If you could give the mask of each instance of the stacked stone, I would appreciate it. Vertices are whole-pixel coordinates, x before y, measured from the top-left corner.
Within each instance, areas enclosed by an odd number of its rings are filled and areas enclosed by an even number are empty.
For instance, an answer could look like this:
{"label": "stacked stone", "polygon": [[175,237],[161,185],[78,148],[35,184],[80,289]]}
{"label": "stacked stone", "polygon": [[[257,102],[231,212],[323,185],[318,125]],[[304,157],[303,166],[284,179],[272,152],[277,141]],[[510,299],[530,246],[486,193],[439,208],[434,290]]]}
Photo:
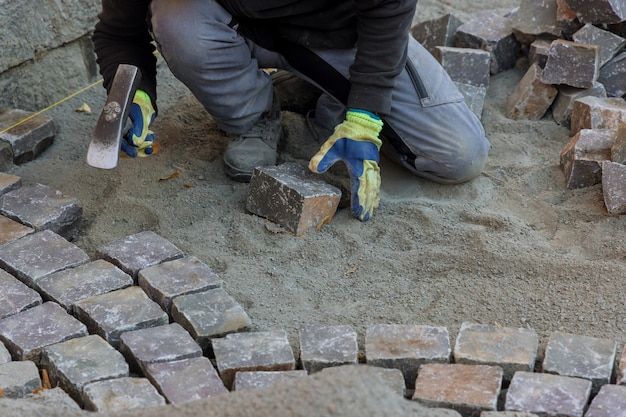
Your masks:
{"label": "stacked stone", "polygon": [[[517,66],[526,65],[526,71],[507,101],[505,111],[506,116],[512,119],[538,120],[550,114],[557,123],[570,129],[570,141],[561,152],[560,165],[565,175],[567,188],[578,188],[601,184],[608,215],[621,215],[626,213],[626,127],[621,125],[626,122],[626,37],[626,9],[622,3],[609,0],[521,0],[519,7],[503,17],[487,11],[464,23],[451,15],[418,24],[412,28],[412,34],[439,60],[463,93],[470,108],[480,117],[488,83],[489,76]],[[488,73],[484,61],[480,60],[478,51],[487,52]]]}

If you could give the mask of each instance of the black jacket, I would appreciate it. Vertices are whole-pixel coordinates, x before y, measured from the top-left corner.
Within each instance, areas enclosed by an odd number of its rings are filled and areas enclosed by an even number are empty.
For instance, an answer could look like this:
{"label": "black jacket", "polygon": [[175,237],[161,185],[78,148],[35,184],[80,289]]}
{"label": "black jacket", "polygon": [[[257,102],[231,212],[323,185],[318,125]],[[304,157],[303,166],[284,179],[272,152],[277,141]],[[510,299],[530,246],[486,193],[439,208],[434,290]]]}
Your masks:
{"label": "black jacket", "polygon": [[[391,93],[396,77],[404,68],[410,26],[415,12],[416,0],[217,0],[230,13],[239,24],[238,29],[244,36],[249,36],[256,42],[269,49],[276,49],[277,41],[286,40],[304,46],[315,48],[349,48],[357,45],[356,59],[350,70],[351,89],[348,99],[348,106],[368,110],[384,115],[389,113],[391,104]],[[138,66],[143,74],[140,88],[147,92],[156,103],[156,73],[154,49],[148,29],[147,19],[150,0],[102,0],[102,8],[93,37],[97,60],[107,91],[110,86],[117,67],[121,62]]]}

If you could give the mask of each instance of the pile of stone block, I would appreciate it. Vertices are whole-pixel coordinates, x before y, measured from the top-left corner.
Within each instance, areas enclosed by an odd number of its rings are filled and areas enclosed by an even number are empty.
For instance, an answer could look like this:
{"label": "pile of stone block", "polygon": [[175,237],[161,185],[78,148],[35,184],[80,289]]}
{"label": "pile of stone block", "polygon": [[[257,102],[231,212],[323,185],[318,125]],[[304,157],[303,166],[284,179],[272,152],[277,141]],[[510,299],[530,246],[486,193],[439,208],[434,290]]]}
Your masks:
{"label": "pile of stone block", "polygon": [[412,33],[442,64],[464,95],[470,108],[480,117],[490,75],[509,69],[525,65],[526,71],[506,102],[505,115],[514,120],[538,120],[550,115],[555,122],[570,129],[570,141],[561,152],[560,164],[565,175],[567,188],[578,188],[601,184],[608,215],[626,214],[626,187],[623,180],[626,176],[626,129],[620,125],[626,121],[626,5],[610,0],[521,0],[519,6],[504,17],[490,12],[477,14],[473,19],[465,23],[451,15],[418,24],[412,28]]}

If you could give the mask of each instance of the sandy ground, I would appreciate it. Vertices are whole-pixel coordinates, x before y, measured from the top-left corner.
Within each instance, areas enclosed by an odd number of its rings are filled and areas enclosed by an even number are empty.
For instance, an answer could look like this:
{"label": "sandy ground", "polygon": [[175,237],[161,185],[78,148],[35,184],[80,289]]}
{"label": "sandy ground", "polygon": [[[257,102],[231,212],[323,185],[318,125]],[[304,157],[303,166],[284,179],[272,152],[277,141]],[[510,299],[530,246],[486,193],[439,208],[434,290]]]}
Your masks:
{"label": "sandy ground", "polygon": [[[253,330],[286,329],[293,346],[297,347],[297,328],[304,323],[353,325],[358,332],[361,348],[367,325],[383,323],[418,324],[448,327],[453,342],[462,322],[487,323],[536,329],[544,346],[551,332],[558,330],[577,334],[614,339],[623,344],[626,334],[626,318],[623,314],[626,243],[626,219],[607,216],[600,186],[574,191],[566,189],[558,155],[569,139],[569,130],[556,124],[548,114],[542,121],[512,121],[503,116],[504,103],[525,71],[523,65],[492,77],[482,119],[493,147],[484,174],[469,183],[445,187],[413,177],[387,160],[382,160],[382,202],[372,219],[364,224],[354,219],[346,209],[339,210],[330,223],[301,237],[268,231],[265,220],[245,211],[248,186],[225,178],[221,155],[227,142],[191,94],[161,65],[159,78],[160,114],[154,126],[162,150],[158,155],[140,160],[122,159],[116,170],[99,170],[86,165],[86,151],[98,114],[104,102],[104,90],[99,86],[46,112],[61,128],[54,145],[36,160],[11,170],[26,183],[42,182],[80,200],[85,210],[77,244],[93,257],[96,249],[112,240],[150,229],[174,243],[188,255],[195,255],[216,271],[225,281],[225,289],[243,305],[253,322]],[[483,9],[505,13],[518,5],[516,0],[499,1],[499,9],[493,9],[493,0],[420,1],[415,22],[451,13],[465,21]],[[305,130],[302,116],[284,111],[286,139],[300,138]],[[281,160],[307,161],[287,148]],[[74,112],[84,101],[94,109],[92,114]],[[178,171],[177,178],[163,179]]]}

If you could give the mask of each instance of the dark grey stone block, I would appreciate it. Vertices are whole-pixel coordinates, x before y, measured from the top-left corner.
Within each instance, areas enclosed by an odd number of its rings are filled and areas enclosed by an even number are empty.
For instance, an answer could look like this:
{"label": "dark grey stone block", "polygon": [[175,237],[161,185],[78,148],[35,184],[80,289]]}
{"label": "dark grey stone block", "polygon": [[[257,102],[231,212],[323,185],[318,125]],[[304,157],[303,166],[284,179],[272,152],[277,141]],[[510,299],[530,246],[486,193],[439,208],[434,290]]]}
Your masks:
{"label": "dark grey stone block", "polygon": [[0,320],[0,339],[9,350],[15,360],[30,360],[39,363],[41,353],[44,348],[53,344],[88,335],[86,326],[68,313],[56,303],[46,302],[42,304]]}
{"label": "dark grey stone block", "polygon": [[97,249],[96,253],[96,257],[109,261],[133,277],[136,282],[138,273],[142,269],[164,262],[183,257],[183,252],[173,244],[164,238],[151,231],[145,231],[139,233],[115,240]]}
{"label": "dark grey stone block", "polygon": [[166,262],[141,270],[138,274],[138,283],[144,290],[148,296],[156,302],[169,314],[171,310],[171,306],[173,298],[182,295],[205,291],[216,288],[221,287],[223,281],[212,269],[197,258],[193,256],[187,257]]}
{"label": "dark grey stone block", "polygon": [[247,210],[254,214],[268,219],[278,224],[296,235],[302,235],[310,228],[319,227],[331,220],[337,209],[341,196],[341,190],[325,182],[299,165],[292,163],[285,163],[277,166],[255,168],[250,182],[246,206]]}
{"label": "dark grey stone block", "polygon": [[0,247],[0,266],[29,286],[36,289],[36,281],[45,276],[69,268],[81,265],[89,261],[88,255],[81,249],[52,231],[47,230],[27,235],[17,240],[12,241]]}
{"label": "dark grey stone block", "polygon": [[0,110],[0,131],[3,131],[12,126],[16,125],[5,132],[0,134],[0,140],[10,144],[12,149],[14,164],[21,164],[33,160],[47,148],[52,144],[58,129],[56,125],[52,119],[42,115],[15,109]]}
{"label": "dark grey stone block", "polygon": [[77,318],[86,324],[92,334],[97,334],[118,349],[120,345],[120,335],[125,332],[135,330],[164,325],[169,323],[168,315],[154,301],[150,300],[140,287],[134,286],[118,290],[84,299],[74,304],[74,311]]}
{"label": "dark grey stone block", "polygon": [[39,293],[29,287],[11,275],[0,269],[0,319],[13,315],[30,308],[42,304],[43,301]]}
{"label": "dark grey stone block", "polygon": [[41,367],[47,370],[51,385],[63,388],[78,404],[82,405],[82,389],[88,383],[113,378],[129,376],[129,367],[121,354],[102,338],[97,335],[88,335],[52,345],[42,349]]}
{"label": "dark grey stone block", "polygon": [[45,276],[37,281],[38,288],[42,295],[48,299],[56,302],[71,313],[76,302],[97,295],[128,287],[133,285],[133,278],[111,263],[103,260],[94,261]]}
{"label": "dark grey stone block", "polygon": [[0,196],[0,213],[8,217],[32,228],[37,231],[50,230],[71,241],[78,237],[78,229],[82,218],[83,210],[80,202],[76,199],[65,195],[59,191],[42,184],[26,185]]}

